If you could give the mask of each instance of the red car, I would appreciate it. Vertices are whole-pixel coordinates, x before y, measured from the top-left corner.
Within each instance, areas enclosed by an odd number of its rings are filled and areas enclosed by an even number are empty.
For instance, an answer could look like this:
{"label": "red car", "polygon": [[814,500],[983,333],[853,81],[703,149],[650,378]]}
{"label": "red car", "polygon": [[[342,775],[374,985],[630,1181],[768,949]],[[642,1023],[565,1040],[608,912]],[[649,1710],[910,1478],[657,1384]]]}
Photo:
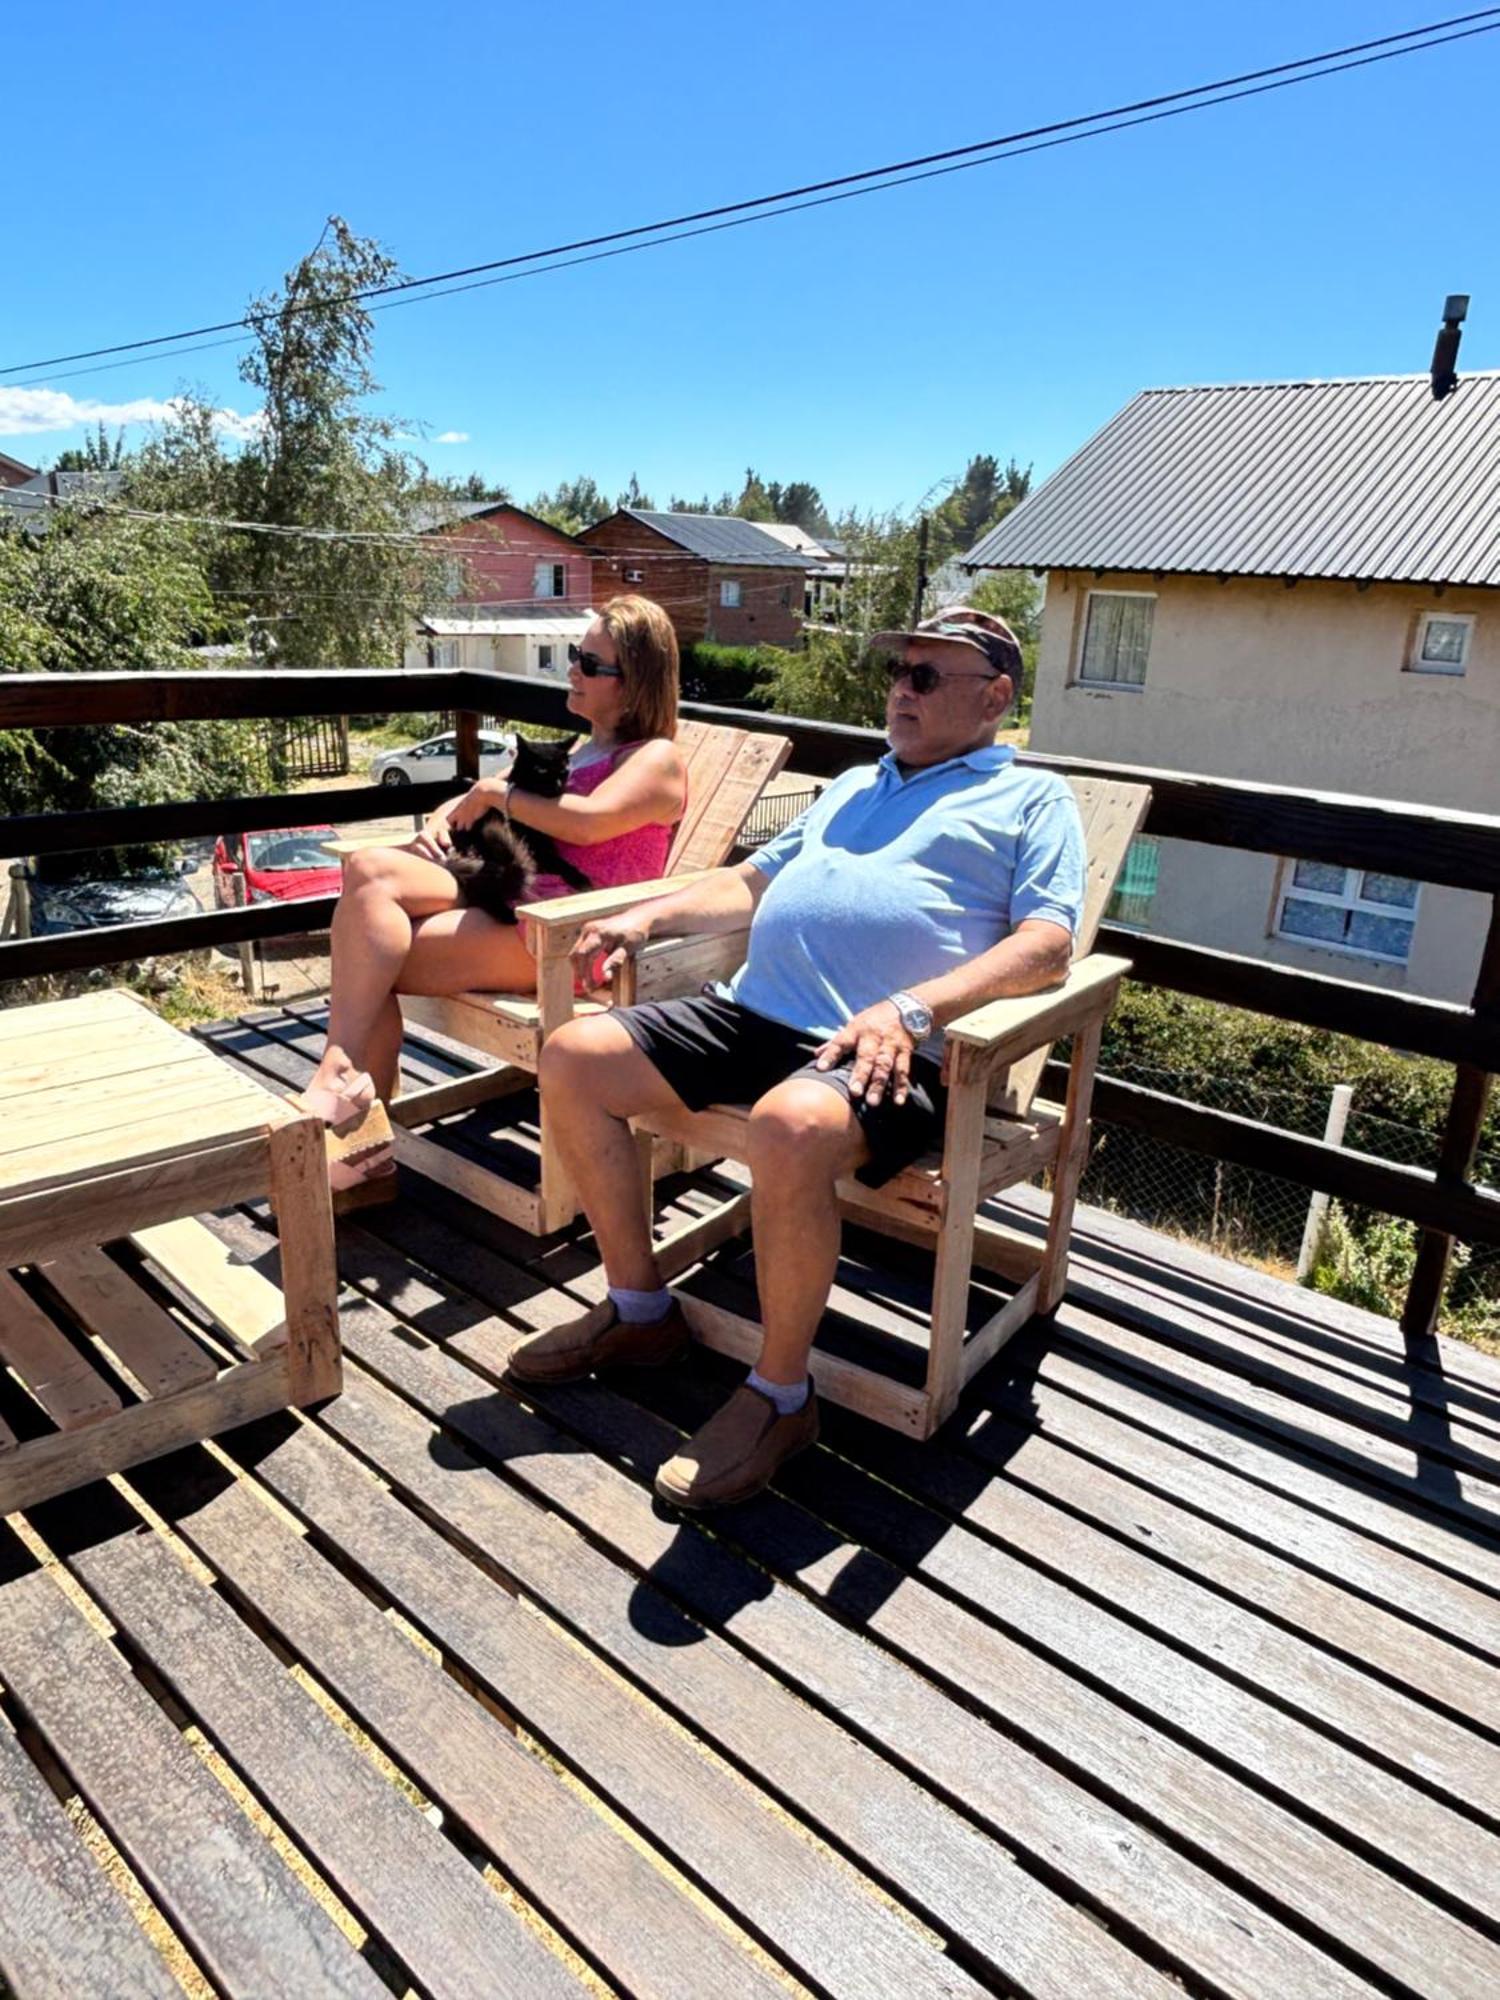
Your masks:
{"label": "red car", "polygon": [[321,851],[324,843],[340,837],[332,825],[230,834],[217,840],[213,858],[215,908],[226,908],[270,900],[285,901],[338,894],[342,882],[339,863]]}

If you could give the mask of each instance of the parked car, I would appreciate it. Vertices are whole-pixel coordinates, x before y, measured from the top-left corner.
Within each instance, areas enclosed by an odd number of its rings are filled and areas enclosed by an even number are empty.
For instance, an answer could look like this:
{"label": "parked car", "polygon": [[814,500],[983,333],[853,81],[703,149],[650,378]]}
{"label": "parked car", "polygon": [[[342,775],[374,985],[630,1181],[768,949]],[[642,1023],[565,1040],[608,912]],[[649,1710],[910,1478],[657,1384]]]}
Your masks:
{"label": "parked car", "polygon": [[[397,787],[411,782],[454,778],[457,774],[456,735],[450,731],[405,748],[379,752],[371,762],[371,776],[383,785]],[[479,734],[481,775],[490,776],[503,769],[515,752],[515,739],[512,733],[481,730]]]}
{"label": "parked car", "polygon": [[300,828],[233,833],[219,838],[213,851],[214,907],[222,909],[271,900],[284,901],[339,894],[341,872],[338,862],[323,852],[323,843],[338,838],[337,828],[327,824]]}
{"label": "parked car", "polygon": [[106,880],[46,881],[27,871],[31,932],[38,936],[72,931],[83,928],[170,919],[195,914],[203,908],[180,871],[164,871]]}

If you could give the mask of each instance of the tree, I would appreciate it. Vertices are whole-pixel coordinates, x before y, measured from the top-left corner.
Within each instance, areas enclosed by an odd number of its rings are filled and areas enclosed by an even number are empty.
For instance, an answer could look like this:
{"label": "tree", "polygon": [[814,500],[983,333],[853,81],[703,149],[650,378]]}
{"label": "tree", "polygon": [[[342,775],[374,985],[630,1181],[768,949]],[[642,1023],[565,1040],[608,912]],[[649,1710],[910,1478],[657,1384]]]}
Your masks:
{"label": "tree", "polygon": [[620,509],[629,508],[650,512],[655,510],[654,500],[642,491],[639,485],[636,474],[632,471],[628,488],[617,497],[616,507]]}
{"label": "tree", "polygon": [[211,555],[214,588],[243,605],[257,651],[277,665],[334,668],[387,663],[401,658],[414,616],[436,590],[441,565],[453,554],[413,534],[413,514],[424,485],[421,467],[397,448],[398,419],[370,415],[363,405],[378,387],[369,364],[373,320],[352,293],[394,280],[398,268],[380,247],[332,216],[316,248],[288,274],[283,290],[252,301],[247,317],[256,339],[239,372],[264,398],[258,431],[235,452],[227,450],[206,399],[191,395],[130,472],[129,491],[138,504],[241,524],[221,533]]}
{"label": "tree", "polygon": [[798,526],[806,533],[815,537],[832,533],[832,527],[818,487],[806,481],[794,481],[784,487],[774,483],[768,490],[777,522]]}
{"label": "tree", "polygon": [[933,569],[952,556],[963,554],[1030,491],[1031,468],[1021,469],[1012,457],[1002,471],[997,457],[985,454],[973,456],[950,494],[931,515],[931,552]]}
{"label": "tree", "polygon": [[777,519],[768,491],[753,468],[747,466],[744,487],[727,511],[738,518],[753,521],[764,521]]}
{"label": "tree", "polygon": [[57,471],[114,471],[121,467],[124,454],[124,430],[119,428],[111,441],[104,423],[99,421],[96,432],[86,437],[82,447],[65,449],[57,458],[53,469]]}
{"label": "tree", "polygon": [[[174,522],[132,520],[93,503],[54,509],[46,534],[37,535],[12,524],[0,527],[0,660],[13,672],[156,671],[194,666],[192,646],[225,634],[208,575],[203,531]],[[164,723],[0,732],[0,792],[16,812],[68,811],[228,796],[265,789],[268,776],[259,732],[246,723]],[[160,849],[50,857],[45,872],[55,880],[81,872],[108,875],[161,861]]]}
{"label": "tree", "polygon": [[592,476],[580,474],[575,480],[561,482],[554,492],[541,491],[531,504],[529,511],[570,535],[575,535],[608,515],[613,509]]}

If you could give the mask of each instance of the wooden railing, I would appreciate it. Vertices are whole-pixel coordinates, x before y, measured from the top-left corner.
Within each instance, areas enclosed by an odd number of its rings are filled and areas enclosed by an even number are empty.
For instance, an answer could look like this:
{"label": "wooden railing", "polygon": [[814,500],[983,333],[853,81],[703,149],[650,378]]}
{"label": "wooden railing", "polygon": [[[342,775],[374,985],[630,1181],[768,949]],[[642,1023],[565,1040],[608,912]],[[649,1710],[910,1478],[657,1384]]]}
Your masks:
{"label": "wooden railing", "polygon": [[[1500,818],[1028,754],[1027,761],[1076,775],[1107,774],[1151,783],[1150,833],[1177,839],[1384,872],[1487,895],[1491,914],[1471,1003],[1428,1000],[1107,925],[1099,942],[1133,960],[1137,981],[1452,1062],[1455,1081],[1435,1172],[1425,1172],[1103,1076],[1094,1093],[1096,1116],[1143,1130],[1166,1142],[1253,1168],[1419,1224],[1421,1244],[1402,1319],[1409,1341],[1426,1340],[1434,1328],[1454,1238],[1500,1245],[1500,1196],[1470,1178],[1493,1075],[1500,1066]],[[86,726],[117,722],[285,717],[356,712],[456,712],[460,779],[477,775],[480,714],[554,725],[567,721],[562,690],[523,677],[473,672],[371,670],[336,673],[209,673],[73,676],[0,676],[0,728]],[[388,817],[393,795],[374,787],[10,818],[0,842],[7,855],[37,855],[169,841],[334,818],[347,822]],[[0,943],[0,982],[317,929],[331,921],[334,900],[316,898]],[[685,703],[685,715],[787,734],[793,740],[792,769],[826,777],[881,753],[878,731]],[[422,810],[452,794],[452,782],[437,781],[402,788],[400,808]]]}

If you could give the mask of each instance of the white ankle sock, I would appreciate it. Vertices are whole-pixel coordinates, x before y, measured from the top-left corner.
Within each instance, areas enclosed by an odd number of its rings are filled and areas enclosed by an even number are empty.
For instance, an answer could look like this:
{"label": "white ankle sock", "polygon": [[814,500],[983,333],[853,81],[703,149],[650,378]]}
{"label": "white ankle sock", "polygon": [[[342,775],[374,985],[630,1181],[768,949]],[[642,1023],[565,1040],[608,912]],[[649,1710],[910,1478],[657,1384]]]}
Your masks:
{"label": "white ankle sock", "polygon": [[610,1286],[607,1294],[615,1306],[620,1320],[626,1324],[647,1324],[662,1320],[671,1308],[673,1302],[670,1290],[664,1287],[654,1290],[639,1290]]}
{"label": "white ankle sock", "polygon": [[747,1385],[769,1399],[782,1416],[794,1414],[805,1405],[811,1392],[811,1379],[805,1376],[800,1383],[792,1385],[774,1383],[761,1376],[757,1370],[752,1370],[747,1379]]}

